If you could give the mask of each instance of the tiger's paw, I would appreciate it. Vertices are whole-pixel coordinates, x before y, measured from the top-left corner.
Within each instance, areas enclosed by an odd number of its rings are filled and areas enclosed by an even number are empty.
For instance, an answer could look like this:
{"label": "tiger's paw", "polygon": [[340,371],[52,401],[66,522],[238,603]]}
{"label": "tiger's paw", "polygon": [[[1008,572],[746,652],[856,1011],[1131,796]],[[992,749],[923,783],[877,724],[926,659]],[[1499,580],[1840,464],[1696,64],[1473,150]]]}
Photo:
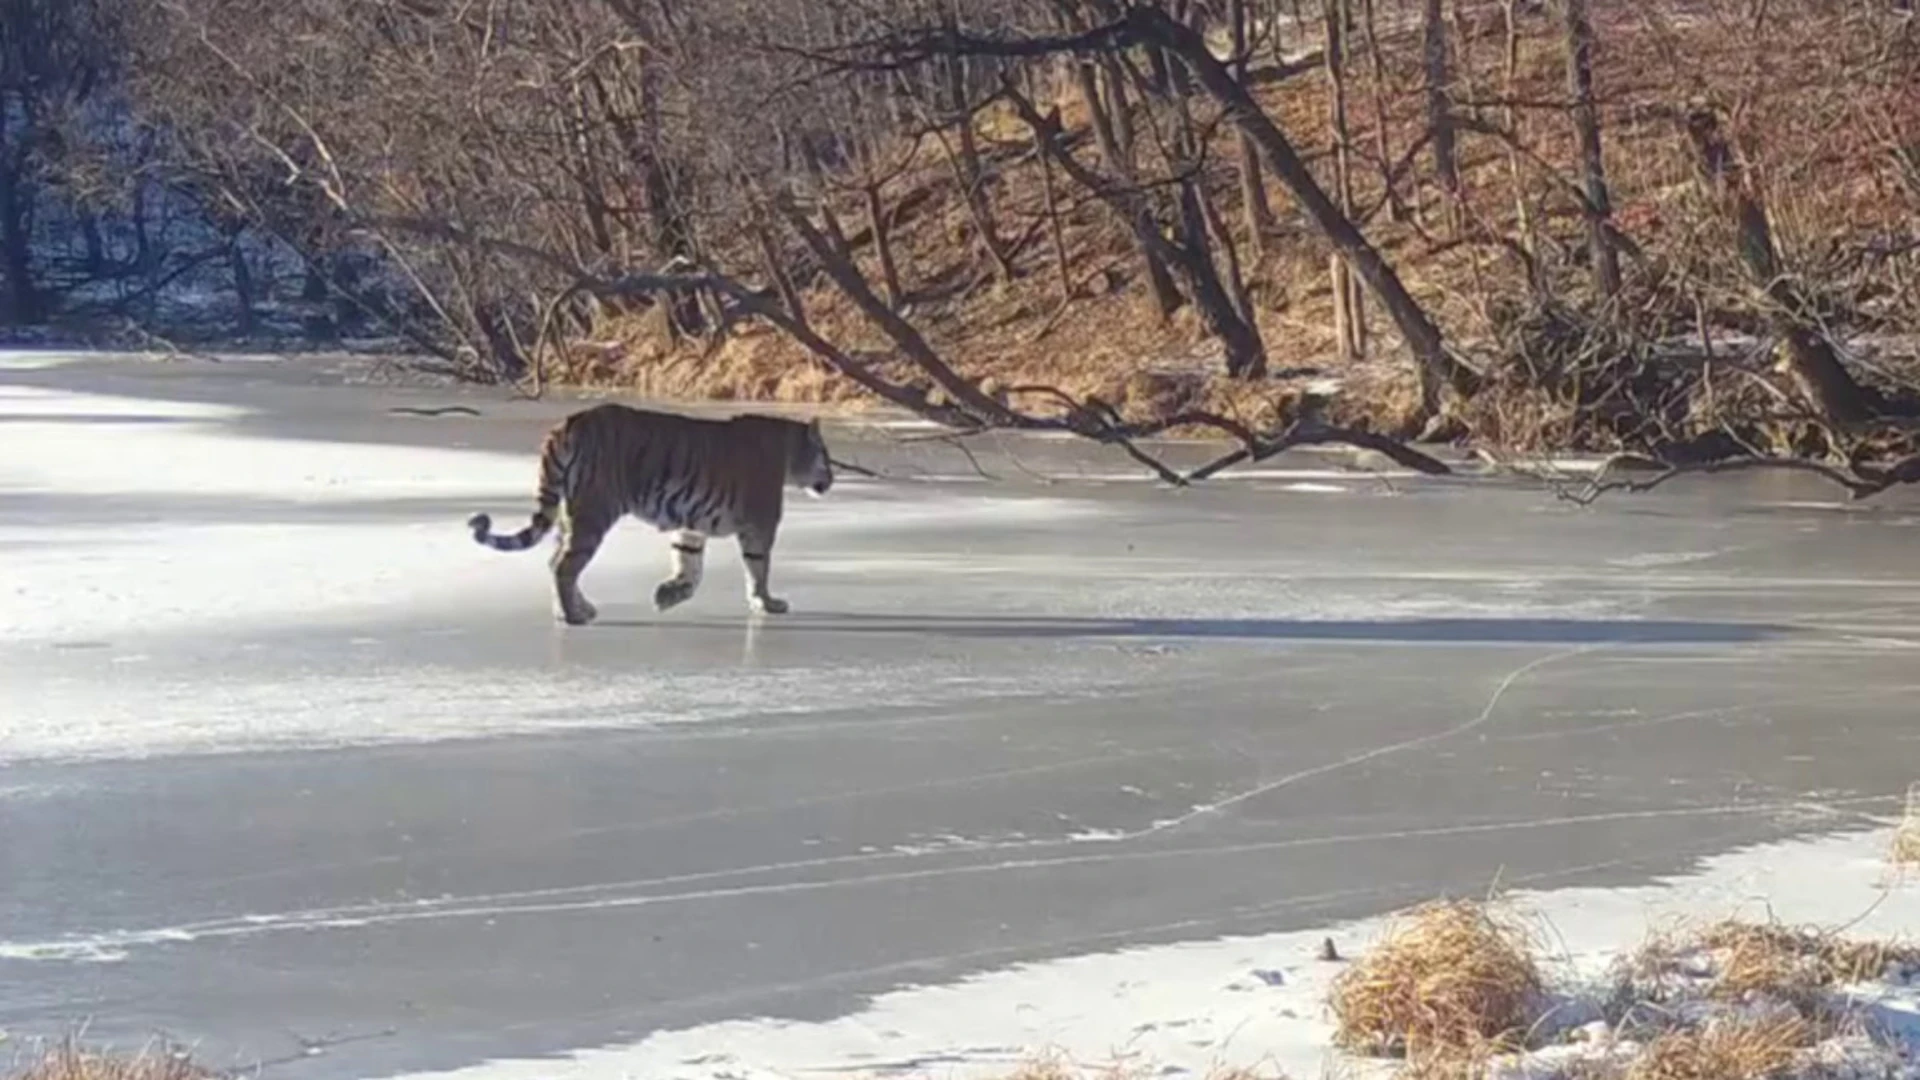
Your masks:
{"label": "tiger's paw", "polygon": [[597,608],[582,596],[571,607],[557,604],[555,610],[555,618],[564,624],[574,626],[584,626],[595,620],[598,614]]}
{"label": "tiger's paw", "polygon": [[769,596],[750,596],[748,602],[750,610],[760,614],[781,615],[789,612],[790,606],[786,600]]}
{"label": "tiger's paw", "polygon": [[695,587],[693,582],[675,578],[660,582],[654,593],[654,603],[656,610],[664,612],[690,599],[694,595]]}

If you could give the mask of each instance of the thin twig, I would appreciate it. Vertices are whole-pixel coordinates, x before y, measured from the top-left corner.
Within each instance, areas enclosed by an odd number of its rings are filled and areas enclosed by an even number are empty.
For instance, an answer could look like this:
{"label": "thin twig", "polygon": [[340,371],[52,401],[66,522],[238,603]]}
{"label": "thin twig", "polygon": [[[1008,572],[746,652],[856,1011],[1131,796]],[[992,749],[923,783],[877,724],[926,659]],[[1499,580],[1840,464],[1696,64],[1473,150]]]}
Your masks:
{"label": "thin twig", "polygon": [[1920,479],[1920,461],[1908,459],[1883,472],[1877,470],[1871,478],[1818,462],[1799,458],[1747,457],[1669,465],[1653,476],[1643,479],[1606,480],[1606,474],[1615,465],[1628,459],[1645,460],[1638,455],[1616,455],[1601,466],[1587,483],[1575,489],[1555,484],[1555,497],[1583,506],[1590,505],[1602,496],[1612,492],[1645,493],[1653,490],[1680,476],[1699,474],[1706,475],[1764,470],[1807,473],[1829,481],[1847,490],[1855,500],[1868,498],[1896,485]]}
{"label": "thin twig", "polygon": [[829,463],[834,469],[873,479],[884,479],[885,477],[883,473],[829,456]]}

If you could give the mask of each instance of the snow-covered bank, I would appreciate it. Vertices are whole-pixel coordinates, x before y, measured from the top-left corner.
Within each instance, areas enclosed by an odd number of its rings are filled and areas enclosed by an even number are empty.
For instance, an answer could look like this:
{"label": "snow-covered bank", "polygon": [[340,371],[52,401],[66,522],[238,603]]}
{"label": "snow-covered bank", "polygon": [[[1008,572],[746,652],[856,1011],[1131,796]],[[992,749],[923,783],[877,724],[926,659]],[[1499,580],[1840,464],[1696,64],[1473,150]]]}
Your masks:
{"label": "snow-covered bank", "polygon": [[[631,1046],[581,1050],[561,1060],[502,1061],[430,1075],[441,1080],[582,1080],[792,1080],[805,1076],[979,1078],[1004,1076],[1039,1054],[1096,1067],[1118,1064],[1138,1075],[1200,1076],[1227,1066],[1267,1068],[1298,1079],[1387,1072],[1390,1064],[1353,1059],[1332,1049],[1333,1024],[1324,1003],[1345,963],[1320,960],[1322,942],[1331,937],[1342,957],[1358,957],[1392,925],[1383,919],[1321,929],[1135,949],[1007,968],[942,986],[908,987],[879,996],[860,1012],[818,1024],[762,1017],[663,1033]],[[1838,929],[1858,938],[1902,938],[1920,932],[1920,882],[1901,879],[1886,863],[1890,831],[1876,830],[1762,845],[1705,860],[1695,872],[1635,888],[1580,888],[1511,894],[1515,906],[1549,928],[1560,947],[1549,968],[1554,984],[1574,998],[1617,959],[1639,950],[1655,931],[1732,917]],[[1920,1054],[1920,986],[1896,972],[1899,977],[1849,989],[1864,1012]],[[1885,1063],[1855,1047],[1834,1046],[1833,1056]],[[1556,1055],[1548,1053],[1520,1072],[1544,1071]]]}

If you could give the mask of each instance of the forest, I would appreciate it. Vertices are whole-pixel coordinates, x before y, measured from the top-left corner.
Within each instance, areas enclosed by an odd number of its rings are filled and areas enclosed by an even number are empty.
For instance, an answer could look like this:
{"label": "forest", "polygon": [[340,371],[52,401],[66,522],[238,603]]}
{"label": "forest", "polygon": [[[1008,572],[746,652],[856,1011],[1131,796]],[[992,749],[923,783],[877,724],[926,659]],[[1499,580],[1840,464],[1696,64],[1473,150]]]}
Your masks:
{"label": "forest", "polygon": [[1152,434],[1212,431],[1240,447],[1215,469],[1305,442],[1352,442],[1432,472],[1446,467],[1413,446],[1453,442],[1498,462],[1566,452],[1622,455],[1658,471],[1774,467],[1814,471],[1865,497],[1920,475],[1920,25],[1910,0],[133,0],[0,0],[0,330],[7,338],[257,348],[386,347],[423,366],[535,395],[553,386],[617,389],[653,398],[892,404],[959,430],[1060,429],[1123,448],[1171,482],[1188,483],[1139,445]]}

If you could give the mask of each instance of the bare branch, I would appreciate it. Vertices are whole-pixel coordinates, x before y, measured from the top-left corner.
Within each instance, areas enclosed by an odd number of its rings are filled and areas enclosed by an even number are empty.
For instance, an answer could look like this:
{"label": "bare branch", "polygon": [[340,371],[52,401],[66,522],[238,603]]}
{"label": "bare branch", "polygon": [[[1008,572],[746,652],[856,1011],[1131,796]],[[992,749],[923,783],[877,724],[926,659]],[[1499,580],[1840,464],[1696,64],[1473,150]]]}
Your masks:
{"label": "bare branch", "polygon": [[1589,481],[1575,489],[1555,484],[1555,497],[1583,506],[1591,505],[1601,497],[1612,492],[1643,493],[1651,491],[1681,476],[1721,474],[1756,471],[1786,471],[1812,475],[1844,488],[1855,501],[1869,498],[1896,486],[1920,481],[1920,457],[1910,457],[1885,470],[1850,471],[1807,459],[1771,457],[1745,457],[1667,465],[1652,476],[1642,479],[1607,480],[1606,475],[1618,464],[1646,461],[1642,455],[1618,455],[1605,461]]}

